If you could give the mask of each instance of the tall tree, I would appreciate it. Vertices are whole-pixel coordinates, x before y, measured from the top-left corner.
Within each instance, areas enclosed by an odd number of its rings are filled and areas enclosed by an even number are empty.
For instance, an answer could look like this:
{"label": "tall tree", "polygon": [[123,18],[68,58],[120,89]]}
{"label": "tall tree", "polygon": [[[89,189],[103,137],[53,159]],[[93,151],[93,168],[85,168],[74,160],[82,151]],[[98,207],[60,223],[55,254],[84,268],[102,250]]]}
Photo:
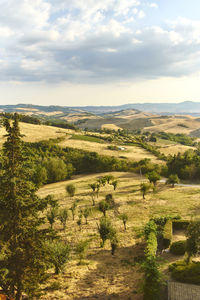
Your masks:
{"label": "tall tree", "polygon": [[44,219],[39,217],[39,213],[45,209],[48,203],[46,200],[42,203],[35,193],[36,189],[34,185],[29,179],[31,178],[27,166],[27,162],[23,154],[23,143],[21,139],[22,135],[20,133],[18,118],[16,113],[12,124],[6,119],[4,123],[7,133],[7,139],[3,146],[3,160],[2,173],[0,177],[0,243],[1,247],[0,266],[0,285],[3,290],[8,296],[13,297],[17,300],[21,300],[23,291],[30,297],[37,294],[39,284],[45,279],[46,265],[46,259],[45,242],[47,230],[41,229]]}

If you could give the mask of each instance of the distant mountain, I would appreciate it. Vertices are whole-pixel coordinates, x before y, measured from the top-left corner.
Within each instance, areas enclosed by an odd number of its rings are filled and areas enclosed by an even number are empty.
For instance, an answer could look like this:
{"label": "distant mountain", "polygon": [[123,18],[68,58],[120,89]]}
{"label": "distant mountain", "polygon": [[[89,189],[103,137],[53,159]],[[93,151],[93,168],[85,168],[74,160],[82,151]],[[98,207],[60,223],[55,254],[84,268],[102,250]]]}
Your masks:
{"label": "distant mountain", "polygon": [[164,114],[200,114],[200,102],[185,101],[180,103],[133,103],[117,106],[78,106],[74,107],[68,106],[44,106],[27,104],[7,105],[1,105],[0,108],[1,111],[9,112],[20,111],[29,111],[34,110],[35,112],[39,111],[48,112],[58,112],[66,113],[79,112],[83,111],[90,112],[96,114],[102,114],[115,112],[130,109],[139,110],[139,111],[155,113]]}

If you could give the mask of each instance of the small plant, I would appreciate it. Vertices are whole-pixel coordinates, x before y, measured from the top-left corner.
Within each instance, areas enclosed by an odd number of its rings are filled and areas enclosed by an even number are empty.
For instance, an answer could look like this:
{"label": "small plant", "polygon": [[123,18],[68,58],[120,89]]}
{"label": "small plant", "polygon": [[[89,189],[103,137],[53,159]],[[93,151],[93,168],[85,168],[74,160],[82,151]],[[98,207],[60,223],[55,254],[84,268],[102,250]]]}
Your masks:
{"label": "small plant", "polygon": [[106,212],[110,207],[109,203],[107,201],[103,200],[99,202],[99,210],[103,213],[104,217],[106,216]]}
{"label": "small plant", "polygon": [[112,182],[111,185],[113,185],[114,191],[116,190],[118,185],[118,181],[116,180]]}
{"label": "small plant", "polygon": [[66,228],[66,223],[69,215],[68,212],[69,211],[65,208],[63,209],[61,209],[58,214],[58,218],[63,226],[63,227],[64,232]]}
{"label": "small plant", "polygon": [[128,215],[125,213],[123,213],[119,215],[119,217],[122,221],[124,226],[124,230],[126,231],[126,224],[128,220]]}
{"label": "small plant", "polygon": [[96,190],[97,198],[99,197],[100,186],[101,187],[100,183],[97,183],[96,188]]}
{"label": "small plant", "polygon": [[100,220],[100,224],[98,225],[98,229],[100,236],[100,237],[102,241],[101,243],[101,247],[104,247],[105,242],[107,239],[111,239],[110,240],[116,235],[116,231],[113,227],[111,223],[110,219],[106,218],[107,217],[102,217]]}
{"label": "small plant", "polygon": [[83,212],[83,214],[85,218],[86,224],[88,224],[88,216],[90,215],[91,211],[91,209],[89,208],[85,208]]}
{"label": "small plant", "polygon": [[73,204],[70,208],[70,209],[72,213],[73,220],[74,220],[76,211],[77,203],[76,202],[74,203]]}
{"label": "small plant", "polygon": [[47,243],[47,245],[49,252],[49,259],[50,263],[54,265],[55,269],[55,274],[59,274],[62,270],[63,271],[65,264],[69,258],[70,250],[70,246],[62,242],[58,241],[55,241]]}
{"label": "small plant", "polygon": [[47,213],[47,219],[50,225],[51,229],[53,228],[53,223],[54,225],[57,216],[58,210],[57,212],[57,208],[51,208]]}
{"label": "small plant", "polygon": [[93,192],[95,192],[96,188],[97,188],[97,184],[95,183],[89,185]]}
{"label": "small plant", "polygon": [[143,199],[145,199],[145,196],[150,189],[151,187],[151,185],[145,183],[141,183],[140,188],[141,191],[143,196]]}
{"label": "small plant", "polygon": [[79,212],[79,216],[77,217],[79,217],[77,221],[77,225],[79,226],[79,230],[81,231],[82,219],[83,213],[81,209]]}
{"label": "small plant", "polygon": [[70,184],[66,186],[66,192],[67,192],[69,196],[73,198],[75,194],[76,189],[74,185],[72,184]]}
{"label": "small plant", "polygon": [[87,250],[88,250],[89,245],[89,241],[87,240],[81,240],[77,245],[75,251],[78,254],[79,258],[79,264],[82,264],[82,262],[86,255]]}
{"label": "small plant", "polygon": [[116,234],[111,238],[110,242],[111,244],[111,254],[114,255],[116,250],[118,246],[118,240]]}

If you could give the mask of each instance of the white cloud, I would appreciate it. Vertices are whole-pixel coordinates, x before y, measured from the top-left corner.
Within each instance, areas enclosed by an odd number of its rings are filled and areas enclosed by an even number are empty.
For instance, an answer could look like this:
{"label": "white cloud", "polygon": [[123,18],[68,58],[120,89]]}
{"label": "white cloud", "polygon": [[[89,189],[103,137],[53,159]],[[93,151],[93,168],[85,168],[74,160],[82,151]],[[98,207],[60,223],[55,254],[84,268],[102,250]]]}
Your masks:
{"label": "white cloud", "polygon": [[149,7],[154,8],[158,8],[158,4],[156,3],[149,3]]}
{"label": "white cloud", "polygon": [[[6,1],[0,0],[1,9],[0,14],[0,44],[1,48],[0,55],[0,81],[46,81],[57,82],[61,81],[76,82],[100,82],[117,80],[121,81],[133,78],[158,78],[162,76],[180,76],[194,72],[200,68],[199,48],[200,42],[200,21],[196,21],[180,18],[173,22],[169,22],[163,26],[137,27],[137,20],[144,18],[146,13],[145,9],[148,5],[146,1],[128,0],[104,0],[100,1],[92,0],[50,0],[12,0]],[[155,3],[148,3],[152,7],[156,7]]]}

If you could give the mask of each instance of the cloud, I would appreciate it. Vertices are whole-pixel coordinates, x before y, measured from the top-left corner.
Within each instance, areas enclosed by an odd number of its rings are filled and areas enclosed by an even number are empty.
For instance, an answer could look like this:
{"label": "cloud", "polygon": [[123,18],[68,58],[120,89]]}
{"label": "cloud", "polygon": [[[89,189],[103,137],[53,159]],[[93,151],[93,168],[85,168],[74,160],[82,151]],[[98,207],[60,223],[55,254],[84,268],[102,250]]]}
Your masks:
{"label": "cloud", "polygon": [[0,55],[0,81],[35,81],[60,82],[65,81],[83,83],[97,83],[157,78],[164,76],[172,76],[177,77],[190,74],[197,71],[200,66],[199,50],[200,40],[200,23],[181,18],[167,23],[163,26],[143,26],[138,29],[137,22],[143,18],[148,16],[145,7],[156,7],[155,3],[148,3],[144,1],[130,0],[104,0],[100,1],[92,0],[59,0],[55,1],[51,0],[36,0],[32,2],[28,0],[12,0],[8,2],[0,0],[2,8],[0,12],[0,44],[1,48]]}

